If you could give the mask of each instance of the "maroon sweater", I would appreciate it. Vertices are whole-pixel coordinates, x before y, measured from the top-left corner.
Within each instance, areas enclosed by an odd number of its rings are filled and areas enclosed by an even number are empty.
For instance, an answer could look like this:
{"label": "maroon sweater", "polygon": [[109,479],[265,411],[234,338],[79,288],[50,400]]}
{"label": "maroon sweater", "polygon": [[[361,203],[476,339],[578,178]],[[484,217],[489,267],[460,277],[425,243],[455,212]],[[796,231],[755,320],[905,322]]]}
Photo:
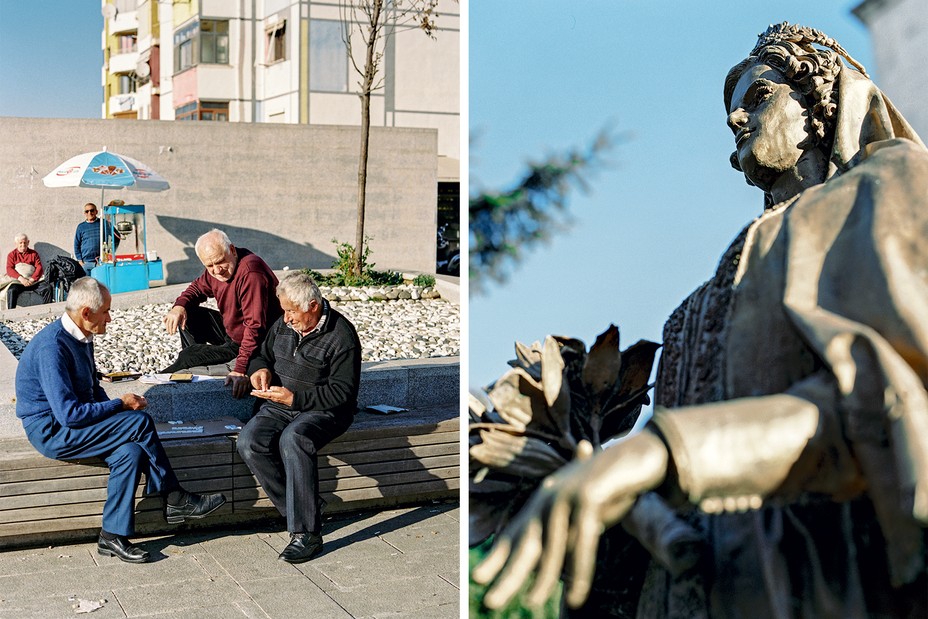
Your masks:
{"label": "maroon sweater", "polygon": [[18,278],[19,274],[15,269],[15,265],[19,263],[26,263],[35,266],[35,271],[31,277],[35,282],[41,278],[43,271],[43,267],[38,254],[35,250],[28,248],[22,253],[17,249],[14,248],[8,255],[7,259],[6,272],[10,277]]}
{"label": "maroon sweater", "polygon": [[238,262],[232,278],[227,282],[222,282],[205,272],[195,279],[177,299],[174,305],[184,307],[197,306],[211,296],[215,299],[227,333],[240,347],[233,371],[245,374],[250,359],[260,346],[270,325],[283,314],[276,293],[277,279],[271,269],[261,258],[244,248],[236,248]]}

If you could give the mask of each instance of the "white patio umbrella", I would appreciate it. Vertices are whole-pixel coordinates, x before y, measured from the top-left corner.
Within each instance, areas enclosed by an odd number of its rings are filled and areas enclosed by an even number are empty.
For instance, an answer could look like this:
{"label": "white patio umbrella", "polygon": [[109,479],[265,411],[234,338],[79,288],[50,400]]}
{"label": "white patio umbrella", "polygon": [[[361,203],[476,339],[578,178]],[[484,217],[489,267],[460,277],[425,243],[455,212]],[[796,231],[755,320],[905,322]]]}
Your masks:
{"label": "white patio umbrella", "polygon": [[43,178],[44,185],[51,188],[64,187],[77,187],[100,188],[101,194],[100,207],[101,211],[100,226],[101,256],[103,252],[104,235],[102,212],[104,204],[104,190],[109,189],[117,189],[126,188],[139,191],[158,192],[171,188],[167,180],[148,166],[130,157],[107,151],[105,146],[102,151],[87,152],[73,157],[62,163]]}

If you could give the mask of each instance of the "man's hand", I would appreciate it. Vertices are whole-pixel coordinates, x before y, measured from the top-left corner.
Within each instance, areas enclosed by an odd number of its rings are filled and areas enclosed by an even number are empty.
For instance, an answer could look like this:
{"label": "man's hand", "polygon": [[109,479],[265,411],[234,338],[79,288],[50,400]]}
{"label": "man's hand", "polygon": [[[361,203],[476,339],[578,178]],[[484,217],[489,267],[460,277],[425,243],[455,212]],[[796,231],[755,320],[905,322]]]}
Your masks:
{"label": "man's hand", "polygon": [[163,317],[163,323],[168,333],[172,335],[177,332],[178,328],[182,329],[185,328],[187,317],[187,313],[185,308],[181,306],[175,306]]}
{"label": "man's hand", "polygon": [[271,380],[271,373],[266,367],[258,370],[251,375],[251,384],[254,389],[259,391],[263,391],[269,388]]}
{"label": "man's hand", "polygon": [[24,276],[20,276],[18,279],[20,283],[26,287],[30,287],[34,284],[34,280],[30,278]]}
{"label": "man's hand", "polygon": [[234,398],[239,399],[248,394],[250,386],[250,383],[248,377],[241,373],[232,371],[225,377],[225,385],[232,385],[232,394]]}
{"label": "man's hand", "polygon": [[253,390],[250,394],[256,397],[265,399],[283,405],[287,407],[291,407],[293,403],[293,392],[286,388],[281,386],[271,386],[264,390]]}
{"label": "man's hand", "polygon": [[130,393],[126,393],[119,397],[122,400],[123,410],[141,410],[147,408],[147,399],[142,396]]}

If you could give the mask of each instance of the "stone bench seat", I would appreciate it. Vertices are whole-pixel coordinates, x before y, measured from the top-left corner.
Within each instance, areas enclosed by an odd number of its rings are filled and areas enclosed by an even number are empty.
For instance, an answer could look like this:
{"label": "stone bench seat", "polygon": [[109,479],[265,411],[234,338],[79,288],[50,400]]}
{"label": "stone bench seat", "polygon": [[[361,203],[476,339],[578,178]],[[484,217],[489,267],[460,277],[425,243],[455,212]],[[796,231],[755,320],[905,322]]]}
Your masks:
{"label": "stone bench seat", "polygon": [[[326,514],[359,509],[389,507],[458,497],[460,485],[458,402],[449,402],[387,415],[359,412],[350,430],[320,451],[320,490],[327,503]],[[0,549],[91,539],[99,532],[109,470],[101,460],[91,459],[68,463],[48,459],[37,453],[24,437],[0,438]],[[196,492],[223,492],[229,501],[213,515],[202,521],[176,526],[167,525],[163,518],[161,497],[143,497],[144,479],[137,492],[136,527],[139,534],[170,533],[201,526],[231,525],[280,517],[236,451],[237,433],[218,436],[181,436],[165,438],[163,445],[183,487]]]}

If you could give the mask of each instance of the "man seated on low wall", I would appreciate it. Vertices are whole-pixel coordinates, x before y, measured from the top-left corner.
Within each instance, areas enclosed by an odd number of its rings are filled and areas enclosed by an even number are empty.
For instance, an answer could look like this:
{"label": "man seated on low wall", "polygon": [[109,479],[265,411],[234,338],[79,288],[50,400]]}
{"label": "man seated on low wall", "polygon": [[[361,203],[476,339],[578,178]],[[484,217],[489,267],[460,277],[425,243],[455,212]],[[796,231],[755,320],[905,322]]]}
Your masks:
{"label": "man seated on low wall", "polygon": [[135,493],[143,473],[147,480],[146,493],[166,496],[166,519],[169,524],[179,524],[186,520],[204,518],[226,502],[221,493],[199,495],[185,491],[180,485],[157,435],[152,417],[141,410],[148,406],[145,397],[130,393],[111,400],[99,384],[94,358],[93,335],[105,333],[110,317],[111,295],[105,286],[93,278],[83,277],[74,282],[67,297],[64,315],[41,330],[28,344],[20,360],[15,376],[16,410],[30,443],[44,456],[64,461],[92,457],[104,458],[110,470],[98,546],[98,553],[133,563],[143,563],[151,560],[148,552],[132,544],[126,537],[134,534]]}
{"label": "man seated on low wall", "polygon": [[[164,324],[169,335],[180,331],[182,349],[176,361],[161,371],[169,373],[199,366],[234,363],[225,381],[232,384],[233,396],[237,398],[245,396],[251,388],[245,374],[250,360],[262,342],[269,326],[281,315],[280,304],[272,292],[278,281],[272,270],[259,256],[244,248],[236,248],[225,233],[215,228],[198,238],[195,247],[196,253],[206,270],[187,287],[164,318]],[[200,306],[209,298],[215,298],[219,311]]]}
{"label": "man seated on low wall", "polygon": [[350,427],[356,411],[360,379],[362,349],[355,327],[323,298],[315,282],[306,273],[293,273],[283,279],[276,290],[284,315],[272,325],[259,353],[249,365],[253,395],[265,400],[239,435],[238,451],[287,523],[292,540],[278,558],[291,563],[303,563],[322,552],[321,521],[317,456],[319,450]]}

